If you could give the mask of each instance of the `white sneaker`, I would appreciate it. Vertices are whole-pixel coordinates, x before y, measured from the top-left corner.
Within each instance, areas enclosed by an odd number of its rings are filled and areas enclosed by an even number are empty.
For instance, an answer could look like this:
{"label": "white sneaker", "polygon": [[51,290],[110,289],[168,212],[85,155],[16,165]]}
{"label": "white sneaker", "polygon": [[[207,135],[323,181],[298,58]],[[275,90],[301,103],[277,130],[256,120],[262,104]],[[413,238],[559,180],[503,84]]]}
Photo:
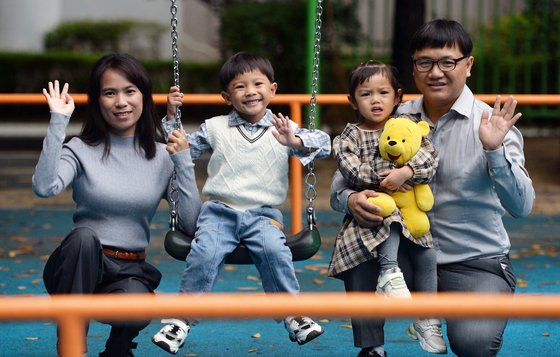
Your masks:
{"label": "white sneaker", "polygon": [[441,323],[439,319],[417,319],[407,329],[407,333],[412,339],[418,340],[422,349],[428,352],[436,354],[447,354],[447,347],[442,335]]}
{"label": "white sneaker", "polygon": [[190,326],[182,320],[178,319],[164,319],[160,321],[165,324],[166,324],[161,330],[152,337],[152,342],[159,346],[161,348],[172,354],[176,354],[180,348],[184,345],[185,340],[190,330]]}
{"label": "white sneaker", "polygon": [[379,276],[376,291],[377,294],[384,295],[388,297],[397,298],[411,298],[411,295],[408,289],[401,270],[397,267],[383,271]]}
{"label": "white sneaker", "polygon": [[297,342],[300,346],[312,340],[317,337],[323,333],[323,328],[308,317],[287,317],[284,321],[284,325],[289,334],[290,341]]}

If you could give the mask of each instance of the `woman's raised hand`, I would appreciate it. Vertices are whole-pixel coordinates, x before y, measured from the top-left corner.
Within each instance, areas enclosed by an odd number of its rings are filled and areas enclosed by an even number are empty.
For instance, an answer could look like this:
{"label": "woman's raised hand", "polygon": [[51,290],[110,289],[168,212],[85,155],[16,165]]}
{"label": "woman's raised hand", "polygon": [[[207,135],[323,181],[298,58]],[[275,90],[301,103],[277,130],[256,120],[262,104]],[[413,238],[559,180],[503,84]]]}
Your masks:
{"label": "woman's raised hand", "polygon": [[50,111],[60,113],[67,116],[71,116],[75,108],[74,101],[72,97],[68,94],[69,84],[65,83],[61,92],[59,81],[55,79],[54,83],[49,81],[48,86],[48,90],[43,87],[43,93],[48,103]]}

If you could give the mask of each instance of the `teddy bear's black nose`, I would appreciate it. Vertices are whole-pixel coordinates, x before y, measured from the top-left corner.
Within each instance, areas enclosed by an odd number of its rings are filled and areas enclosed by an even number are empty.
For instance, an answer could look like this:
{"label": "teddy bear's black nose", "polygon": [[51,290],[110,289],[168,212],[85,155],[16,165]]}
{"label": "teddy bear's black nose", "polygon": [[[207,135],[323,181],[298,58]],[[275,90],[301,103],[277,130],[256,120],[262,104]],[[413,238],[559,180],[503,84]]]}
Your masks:
{"label": "teddy bear's black nose", "polygon": [[396,145],[396,141],[395,140],[391,140],[387,143],[391,146],[392,146]]}

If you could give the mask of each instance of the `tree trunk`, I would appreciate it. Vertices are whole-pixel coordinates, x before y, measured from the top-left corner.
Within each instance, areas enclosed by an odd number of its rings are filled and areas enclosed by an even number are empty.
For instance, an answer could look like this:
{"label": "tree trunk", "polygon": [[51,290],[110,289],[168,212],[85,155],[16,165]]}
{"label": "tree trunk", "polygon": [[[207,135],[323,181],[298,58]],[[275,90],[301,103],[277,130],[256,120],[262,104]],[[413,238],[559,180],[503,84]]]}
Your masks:
{"label": "tree trunk", "polygon": [[411,55],[409,52],[410,42],[413,34],[420,26],[424,24],[425,12],[425,0],[397,0],[395,5],[393,38],[392,51],[392,63],[400,71],[401,83],[405,93],[418,93],[413,80],[412,71],[413,65]]}

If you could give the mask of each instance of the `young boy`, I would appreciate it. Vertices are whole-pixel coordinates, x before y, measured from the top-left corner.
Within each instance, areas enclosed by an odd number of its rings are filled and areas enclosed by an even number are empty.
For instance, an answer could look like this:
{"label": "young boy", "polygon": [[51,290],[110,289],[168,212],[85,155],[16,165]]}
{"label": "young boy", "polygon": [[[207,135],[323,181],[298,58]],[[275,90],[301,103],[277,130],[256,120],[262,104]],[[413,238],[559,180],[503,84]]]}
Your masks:
{"label": "young boy", "polygon": [[[227,255],[242,242],[250,251],[252,259],[260,273],[264,291],[298,293],[299,286],[294,269],[290,250],[285,244],[285,236],[282,230],[282,213],[274,207],[285,201],[288,187],[288,157],[293,154],[305,165],[316,157],[321,158],[330,155],[330,136],[319,130],[310,131],[298,128],[296,124],[282,114],[274,115],[267,107],[277,88],[274,78],[274,71],[268,59],[256,55],[240,52],[229,58],[220,70],[221,94],[227,104],[234,107],[228,115],[214,117],[205,121],[197,132],[187,135],[193,160],[208,150],[211,154],[208,169],[208,177],[202,192],[209,198],[203,205],[197,224],[197,228],[181,282],[180,293],[201,293],[210,292]],[[179,319],[164,319],[165,326],[152,338],[153,342],[173,355],[182,347],[193,322]],[[291,340],[304,345],[324,332],[322,328],[309,317],[285,317],[284,324]],[[167,119],[163,121],[167,134],[173,130],[175,108],[182,104],[182,95],[177,87],[172,87],[168,96]]]}

